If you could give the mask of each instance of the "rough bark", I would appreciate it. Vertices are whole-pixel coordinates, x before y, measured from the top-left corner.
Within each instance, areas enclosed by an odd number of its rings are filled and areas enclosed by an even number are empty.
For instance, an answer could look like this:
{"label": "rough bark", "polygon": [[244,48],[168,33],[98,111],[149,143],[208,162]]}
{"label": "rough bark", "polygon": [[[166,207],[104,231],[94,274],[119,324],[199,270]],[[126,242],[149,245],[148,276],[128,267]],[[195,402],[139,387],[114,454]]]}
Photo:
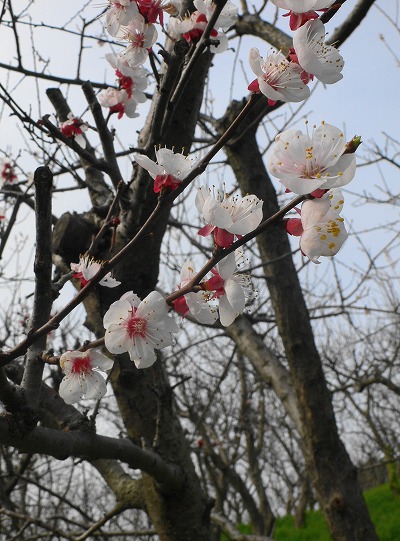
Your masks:
{"label": "rough bark", "polygon": [[[143,488],[144,506],[162,541],[209,541],[211,537],[209,513],[213,502],[204,495],[190,457],[190,451],[174,409],[173,395],[162,364],[159,360],[151,369],[138,370],[130,360],[120,356],[116,363],[111,380],[122,418],[130,440],[148,450],[155,451],[165,461],[179,466],[185,472],[184,488],[168,494],[150,475],[143,474]],[[200,59],[193,75],[197,85],[188,85],[175,108],[168,125],[163,134],[153,128],[159,105],[166,107],[162,93],[156,94],[146,125],[140,136],[141,144],[152,150],[154,144],[189,150],[192,143],[202,101],[204,84],[211,60],[211,55],[205,52]],[[169,213],[168,207],[151,233],[143,239],[115,270],[115,275],[124,285],[124,290],[132,290],[142,298],[155,289],[158,277],[161,244],[167,225]],[[140,170],[135,172],[130,188],[128,209],[121,215],[122,223],[118,230],[114,252],[123,247],[141,227],[156,206],[157,198],[153,191],[153,184],[146,172]],[[123,293],[119,287],[117,291],[98,288],[100,313],[108,309],[109,305]],[[88,325],[97,329],[99,312],[88,309]],[[178,62],[170,64],[170,69],[182,70],[182,65]],[[105,259],[110,255],[105,251],[101,256]],[[168,67],[163,77],[168,77]],[[153,150],[147,153],[151,158]]]}
{"label": "rough bark", "polygon": [[[325,380],[320,357],[316,347],[308,312],[292,257],[289,243],[284,228],[277,225],[268,229],[257,238],[262,261],[269,264],[264,266],[264,274],[268,286],[280,336],[285,350],[304,428],[303,443],[306,463],[322,509],[329,525],[332,537],[336,541],[377,541],[377,537],[368,513],[357,478],[357,473],[339,437],[330,396]],[[265,216],[270,216],[279,209],[276,192],[266,170],[256,139],[257,126],[252,126],[240,140],[226,149],[229,163],[232,167],[243,193],[252,193],[263,199]],[[234,103],[221,125],[227,125],[237,114],[242,104]]]}

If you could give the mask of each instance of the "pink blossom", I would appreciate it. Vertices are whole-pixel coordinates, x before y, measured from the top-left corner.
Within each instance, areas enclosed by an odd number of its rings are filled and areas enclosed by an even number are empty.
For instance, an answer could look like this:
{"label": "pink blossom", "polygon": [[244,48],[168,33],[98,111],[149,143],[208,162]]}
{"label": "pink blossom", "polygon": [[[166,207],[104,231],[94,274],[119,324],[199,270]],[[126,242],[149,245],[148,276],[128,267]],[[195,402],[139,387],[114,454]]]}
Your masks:
{"label": "pink blossom", "polygon": [[0,158],[0,188],[5,184],[13,184],[17,179],[17,175],[16,175],[12,160],[8,158]]}
{"label": "pink blossom", "polygon": [[178,11],[175,6],[176,2],[169,2],[169,0],[136,0],[139,10],[139,11],[145,18],[147,23],[156,23],[158,18],[160,24],[163,26],[164,22],[164,11],[165,11],[171,14],[176,14]]}
{"label": "pink blossom", "polygon": [[60,360],[60,366],[64,373],[66,374],[61,383],[59,389],[59,395],[68,404],[72,404],[77,402],[82,398],[98,400],[106,394],[106,382],[104,378],[97,370],[105,372],[111,369],[113,365],[113,361],[95,349],[90,349],[85,352],[75,351],[69,351],[61,355]]}
{"label": "pink blossom", "polygon": [[110,352],[116,354],[127,352],[137,368],[148,368],[157,360],[154,349],[162,349],[172,344],[173,340],[172,333],[177,333],[179,329],[175,322],[168,315],[169,307],[161,294],[155,291],[151,292],[143,301],[131,291],[124,294],[119,301],[114,302],[104,316],[103,323],[106,330],[105,337],[105,345]]}

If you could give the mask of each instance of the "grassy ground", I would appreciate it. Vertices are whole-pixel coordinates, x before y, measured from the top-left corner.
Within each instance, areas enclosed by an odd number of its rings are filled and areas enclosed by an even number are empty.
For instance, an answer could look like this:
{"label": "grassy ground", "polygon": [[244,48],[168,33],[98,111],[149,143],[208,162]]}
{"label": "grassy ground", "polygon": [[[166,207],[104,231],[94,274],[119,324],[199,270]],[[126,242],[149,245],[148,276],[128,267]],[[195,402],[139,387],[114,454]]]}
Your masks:
{"label": "grassy ground", "polygon": [[[376,528],[380,541],[400,541],[400,495],[394,495],[386,484],[364,492],[365,497],[372,520]],[[327,527],[320,511],[307,512],[305,528],[295,529],[293,518],[289,516],[278,518],[274,538],[277,541],[332,541]]]}
{"label": "grassy ground", "polygon": [[[387,484],[368,490],[364,494],[371,517],[377,531],[380,541],[400,541],[400,495],[394,495],[390,490]],[[332,541],[322,514],[320,511],[311,511],[306,513],[306,524],[304,528],[298,529],[294,528],[294,519],[290,516],[282,517],[278,518],[274,535],[275,541]],[[237,529],[242,533],[251,534],[252,530],[250,525],[240,524]],[[223,534],[220,541],[228,541],[228,538]]]}

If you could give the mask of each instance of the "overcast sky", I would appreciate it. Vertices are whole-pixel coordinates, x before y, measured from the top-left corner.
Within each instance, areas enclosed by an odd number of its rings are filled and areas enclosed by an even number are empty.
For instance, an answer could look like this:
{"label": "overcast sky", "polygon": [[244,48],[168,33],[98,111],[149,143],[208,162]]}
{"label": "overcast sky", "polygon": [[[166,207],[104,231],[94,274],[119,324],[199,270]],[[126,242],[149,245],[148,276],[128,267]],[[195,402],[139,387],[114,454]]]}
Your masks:
{"label": "overcast sky", "polygon": [[[302,110],[311,122],[318,124],[323,120],[344,129],[348,140],[355,134],[361,135],[366,144],[360,150],[360,155],[366,154],[366,145],[373,145],[373,141],[384,147],[384,132],[399,140],[399,119],[398,93],[400,86],[400,63],[389,50],[399,50],[399,32],[391,22],[397,23],[397,0],[378,0],[377,5],[385,8],[386,16],[374,6],[363,23],[340,49],[345,61],[342,81],[325,88],[320,84]],[[79,43],[76,37],[36,28],[34,32],[38,55],[33,55],[29,28],[25,27],[21,44],[23,60],[26,68],[43,70],[47,73],[69,77],[75,77]],[[247,64],[248,49],[256,45],[264,57],[269,46],[257,38],[245,38],[240,45],[240,54],[230,51],[215,57],[215,67],[209,83],[209,91],[214,100],[213,109],[218,116],[226,109],[233,74],[233,98],[240,99],[247,94],[247,84],[254,78]],[[0,69],[0,81],[13,91],[13,95],[33,117],[53,112],[45,94],[45,88],[55,85],[46,81],[35,82],[33,78],[23,78],[17,74],[8,75],[5,69]],[[343,214],[355,230],[373,229],[377,224],[398,220],[398,208],[370,205],[353,209],[350,203],[357,199],[347,193]],[[29,11],[33,21],[50,25],[62,25],[75,14],[82,4],[81,0],[65,2],[50,0],[36,0]],[[109,49],[95,40],[86,40],[81,72],[81,78],[114,83],[113,71],[103,57]],[[0,149],[10,151],[14,157],[25,147],[18,124],[14,117],[9,117],[9,109],[3,108],[0,123]],[[378,192],[384,184],[377,167],[359,169],[355,179],[347,188],[351,193]],[[113,120],[124,146],[135,145],[136,131],[140,128],[146,109],[145,105],[137,109],[144,114],[140,119]],[[0,28],[1,62],[6,62],[16,56],[12,31]],[[357,242],[351,238],[336,259],[344,261],[362,259]],[[68,100],[77,116],[85,111],[85,101],[78,86],[69,91]],[[330,34],[356,4],[353,0],[347,0],[339,15],[334,17],[325,27]],[[365,244],[376,253],[387,240],[386,233],[365,235]],[[393,191],[398,193],[399,174],[397,170],[384,166],[385,181]],[[95,0],[87,3],[83,14],[86,20],[94,18],[102,9]],[[35,159],[23,153],[21,163],[28,172],[40,164],[40,158]],[[66,198],[56,197],[55,207],[57,212],[70,208],[71,204]],[[79,30],[80,20],[75,18],[65,26],[71,30]],[[92,26],[94,35],[101,36],[101,20]],[[279,25],[290,33],[287,19],[279,18]],[[261,0],[253,0],[250,4],[257,6],[262,4]],[[124,170],[128,178],[130,166],[128,162]],[[317,271],[324,273],[325,261]],[[282,114],[286,116],[289,110],[282,108]],[[231,44],[237,50],[238,40]],[[159,33],[159,41],[163,43],[163,36]],[[384,35],[385,42],[379,38]]]}

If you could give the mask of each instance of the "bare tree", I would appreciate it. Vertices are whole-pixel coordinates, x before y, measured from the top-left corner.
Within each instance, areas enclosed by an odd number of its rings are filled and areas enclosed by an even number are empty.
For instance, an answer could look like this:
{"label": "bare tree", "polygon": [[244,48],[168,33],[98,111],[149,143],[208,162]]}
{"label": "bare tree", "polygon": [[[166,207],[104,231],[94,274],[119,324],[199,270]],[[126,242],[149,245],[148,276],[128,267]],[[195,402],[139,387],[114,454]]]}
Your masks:
{"label": "bare tree", "polygon": [[[8,539],[29,539],[34,536],[74,540],[141,537],[170,541],[218,539],[222,530],[231,540],[266,541],[272,539],[276,513],[295,510],[300,525],[306,508],[317,498],[335,541],[377,540],[357,478],[357,471],[339,435],[337,397],[343,395],[352,411],[358,411],[379,449],[393,461],[398,437],[392,419],[385,428],[381,414],[371,414],[370,407],[380,398],[377,392],[363,405],[356,394],[374,384],[387,385],[396,396],[398,389],[391,373],[372,376],[361,363],[356,373],[349,371],[349,360],[333,346],[321,356],[316,334],[318,313],[325,323],[333,313],[352,328],[361,281],[352,296],[344,296],[338,275],[329,295],[300,282],[299,274],[307,266],[285,232],[286,214],[315,195],[288,196],[277,191],[264,160],[264,149],[271,147],[276,133],[293,126],[304,105],[289,110],[284,102],[266,96],[251,83],[251,96],[224,102],[225,113],[214,114],[210,85],[215,52],[228,40],[236,47],[254,37],[280,50],[285,65],[293,37],[279,29],[275,10],[264,4],[258,10],[241,1],[241,16],[228,24],[216,24],[228,2],[174,2],[167,6],[154,2],[109,2],[106,20],[111,34],[131,9],[139,26],[124,31],[131,44],[125,50],[101,29],[97,17],[88,18],[85,6],[64,27],[30,17],[31,2],[22,7],[8,0],[1,10],[0,21],[13,43],[13,58],[0,65],[9,78],[0,88],[4,109],[18,121],[25,146],[39,165],[30,184],[23,155],[11,158],[9,148],[4,148],[2,193],[7,221],[2,226],[0,255],[25,253],[25,246],[10,248],[22,208],[35,213],[35,242],[33,295],[21,306],[18,302],[23,285],[19,279],[8,310],[3,311],[4,328],[0,358],[0,397],[5,409],[0,421],[0,440],[2,445],[0,492],[2,521]],[[199,323],[190,313],[172,349],[158,352],[155,364],[139,370],[123,349],[116,351],[108,380],[112,392],[96,401],[73,406],[62,391],[66,349],[82,353],[104,346],[104,314],[128,291],[145,300],[153,292],[177,310],[176,300],[193,293],[218,298],[222,291],[204,280],[210,271],[245,244],[251,256],[240,270],[251,270],[259,294],[248,299],[247,311],[228,325],[212,321]],[[199,241],[197,219],[192,211],[195,195],[192,181],[203,172],[218,179],[223,170],[231,180],[228,196],[237,188],[264,201],[264,219],[245,234],[239,232],[226,244]],[[146,57],[151,70],[148,113],[135,142],[122,142],[121,130],[113,124],[116,115],[136,116],[137,102],[131,97],[136,80],[117,69],[118,88],[106,85],[100,75],[86,80],[85,67],[90,73],[90,47],[96,43],[131,56],[129,68],[136,69],[136,54]],[[53,75],[49,46],[43,50],[35,42],[39,29],[77,40],[75,74]],[[148,174],[141,159],[157,157],[155,147],[198,152],[201,157],[178,179],[170,172]],[[361,0],[335,31],[325,49],[350,39],[374,2]],[[13,73],[35,83],[40,99],[37,109],[15,98]],[[178,272],[184,259],[202,256],[204,266],[178,287]],[[154,23],[166,7],[170,15],[165,44],[155,46]],[[83,253],[94,271],[82,281],[75,267]],[[344,2],[328,4],[318,23],[329,23]],[[25,60],[25,29],[32,36],[33,66]],[[251,522],[253,534],[239,534],[236,523]],[[68,210],[59,215],[53,211],[52,201],[60,199]],[[356,138],[345,147],[346,154],[355,153]],[[323,371],[324,363],[334,375],[334,385]],[[74,295],[64,292],[71,279],[76,289]],[[115,288],[102,286],[114,279],[122,284]],[[299,78],[307,76],[294,60]],[[84,193],[90,210],[80,207]],[[42,84],[50,104],[43,104]],[[60,293],[65,302],[53,306]],[[386,409],[397,412],[395,400]],[[397,359],[397,349],[393,346],[392,359]],[[143,99],[145,87],[137,89]]]}

